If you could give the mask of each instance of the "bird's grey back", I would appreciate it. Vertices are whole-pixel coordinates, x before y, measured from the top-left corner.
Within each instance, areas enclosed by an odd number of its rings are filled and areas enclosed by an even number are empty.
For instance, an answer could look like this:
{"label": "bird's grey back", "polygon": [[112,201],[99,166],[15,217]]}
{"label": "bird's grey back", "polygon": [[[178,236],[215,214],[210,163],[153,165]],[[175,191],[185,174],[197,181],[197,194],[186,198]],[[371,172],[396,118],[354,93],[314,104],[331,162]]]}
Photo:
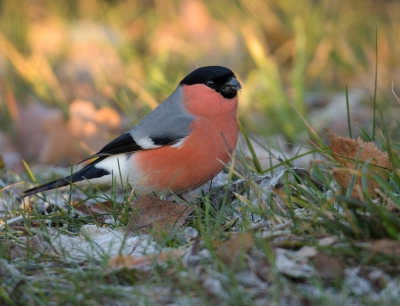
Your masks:
{"label": "bird's grey back", "polygon": [[188,135],[190,131],[190,125],[194,117],[187,113],[184,108],[183,101],[182,87],[180,84],[171,95],[159,105],[149,114],[132,129],[129,132],[134,139],[142,139],[148,137],[152,139],[162,139],[167,138],[178,141]]}

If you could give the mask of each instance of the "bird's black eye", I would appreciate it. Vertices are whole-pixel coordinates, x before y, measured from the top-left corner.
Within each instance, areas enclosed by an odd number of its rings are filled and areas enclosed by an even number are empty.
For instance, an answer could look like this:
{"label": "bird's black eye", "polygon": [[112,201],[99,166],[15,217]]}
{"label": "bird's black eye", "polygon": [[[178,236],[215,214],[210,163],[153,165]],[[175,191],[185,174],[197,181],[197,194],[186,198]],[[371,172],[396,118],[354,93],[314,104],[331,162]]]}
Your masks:
{"label": "bird's black eye", "polygon": [[215,83],[213,83],[215,82],[210,80],[206,82],[206,86],[211,87],[213,87]]}

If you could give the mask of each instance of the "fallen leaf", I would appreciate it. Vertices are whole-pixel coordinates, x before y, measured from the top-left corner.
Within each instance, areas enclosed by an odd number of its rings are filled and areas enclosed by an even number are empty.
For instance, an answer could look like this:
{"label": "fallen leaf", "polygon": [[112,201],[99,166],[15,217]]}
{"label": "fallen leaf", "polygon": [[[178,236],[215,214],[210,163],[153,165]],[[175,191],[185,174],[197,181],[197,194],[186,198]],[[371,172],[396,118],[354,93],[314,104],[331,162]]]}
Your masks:
{"label": "fallen leaf", "polygon": [[138,231],[145,233],[149,233],[152,230],[158,233],[171,230],[175,231],[181,227],[185,222],[187,218],[194,210],[194,206],[189,206],[185,204],[162,200],[156,197],[143,196],[132,205],[132,213],[127,228],[131,230]]}
{"label": "fallen leaf", "polygon": [[228,266],[239,265],[243,258],[243,257],[247,252],[254,244],[254,240],[252,234],[248,232],[238,234],[234,234],[227,240],[222,242],[217,240],[214,241],[214,244],[217,248],[217,255],[220,260]]}
{"label": "fallen leaf", "polygon": [[367,248],[378,253],[379,253],[396,257],[400,257],[400,241],[386,239],[382,239],[382,240],[375,241],[370,244]]}
{"label": "fallen leaf", "polygon": [[111,212],[114,208],[114,203],[109,201],[100,203],[95,203],[92,205],[88,205],[84,202],[74,206],[75,209],[87,216],[93,216],[99,221],[105,222],[106,221],[113,218]]}
{"label": "fallen leaf", "polygon": [[160,264],[165,262],[168,260],[176,259],[183,256],[186,252],[182,250],[175,249],[171,250],[165,251],[158,254],[154,254],[146,256],[137,256],[129,255],[125,256],[121,255],[115,256],[111,258],[108,263],[108,270],[107,268],[108,273],[119,270],[124,268],[131,269],[136,269],[143,268],[149,266],[153,263],[157,263]]}
{"label": "fallen leaf", "polygon": [[[340,163],[344,168],[361,171],[363,164],[368,161],[370,166],[368,170],[368,174],[376,173],[385,179],[388,177],[391,166],[387,152],[381,152],[376,146],[374,142],[364,142],[361,138],[353,139],[340,136],[327,129],[325,129],[330,135],[330,149],[333,154],[334,159]],[[342,169],[334,169],[333,174],[338,183],[341,185],[344,191],[348,189],[351,175],[351,173]],[[361,184],[361,176],[356,176],[355,185],[350,196],[356,199],[360,199],[360,195],[359,191]],[[376,196],[375,188],[379,187],[378,183],[367,179],[368,190],[372,196]],[[363,147],[359,159],[358,169],[355,169],[355,165],[361,146]]]}
{"label": "fallen leaf", "polygon": [[314,267],[321,279],[327,279],[332,280],[337,279],[343,276],[344,269],[342,264],[341,263],[338,259],[327,254],[322,252],[320,252],[312,258],[312,262],[314,266]]}
{"label": "fallen leaf", "polygon": [[11,260],[20,259],[24,259],[30,256],[35,256],[38,254],[49,254],[56,255],[51,245],[46,240],[42,234],[38,234],[32,237],[19,237],[19,242],[13,240],[9,240],[7,247],[7,251],[8,255]]}

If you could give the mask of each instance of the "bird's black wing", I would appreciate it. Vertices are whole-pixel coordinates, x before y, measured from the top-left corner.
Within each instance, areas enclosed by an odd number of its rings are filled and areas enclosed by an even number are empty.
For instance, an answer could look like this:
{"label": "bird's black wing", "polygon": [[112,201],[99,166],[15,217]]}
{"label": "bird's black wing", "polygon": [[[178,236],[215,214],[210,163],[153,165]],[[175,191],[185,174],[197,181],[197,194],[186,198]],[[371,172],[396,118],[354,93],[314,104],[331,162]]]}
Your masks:
{"label": "bird's black wing", "polygon": [[124,153],[132,153],[137,151],[157,148],[166,145],[172,145],[180,141],[189,135],[191,123],[194,118],[184,109],[182,101],[182,93],[179,86],[169,97],[133,128],[115,139],[105,146],[97,153],[85,159],[82,162],[96,157],[107,156]]}
{"label": "bird's black wing", "polygon": [[143,146],[137,143],[129,132],[127,132],[118,137],[106,145],[98,152],[86,158],[78,163],[78,164],[83,162],[97,157],[114,155],[116,154],[137,152],[137,151],[150,149],[166,145],[170,145],[174,144],[185,137],[186,135],[181,136],[177,137],[172,137],[171,135],[159,136],[149,136],[147,141],[150,141],[150,146]]}

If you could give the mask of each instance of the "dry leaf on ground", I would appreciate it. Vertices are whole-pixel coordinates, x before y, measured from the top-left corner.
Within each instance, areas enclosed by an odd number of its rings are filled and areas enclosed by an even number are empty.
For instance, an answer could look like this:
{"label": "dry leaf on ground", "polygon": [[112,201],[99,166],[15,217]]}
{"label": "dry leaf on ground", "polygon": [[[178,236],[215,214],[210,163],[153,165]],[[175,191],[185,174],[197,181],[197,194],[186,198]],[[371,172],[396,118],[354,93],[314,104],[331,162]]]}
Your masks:
{"label": "dry leaf on ground", "polygon": [[156,197],[143,196],[132,205],[133,210],[129,221],[128,228],[132,230],[147,233],[151,230],[158,232],[176,230],[180,228],[185,222],[188,216],[194,211],[194,207],[185,204],[162,200]]}
{"label": "dry leaf on ground", "polygon": [[318,254],[312,258],[312,262],[317,272],[322,279],[337,279],[343,276],[344,268],[340,261],[338,259],[327,254],[322,252],[318,252]]}
{"label": "dry leaf on ground", "polygon": [[[391,167],[387,152],[381,152],[376,146],[374,142],[364,142],[361,138],[351,139],[348,137],[344,137],[337,135],[328,129],[324,129],[330,134],[330,145],[329,147],[336,161],[337,161],[344,167],[355,171],[355,165],[361,146],[363,147],[359,160],[358,169],[359,172],[365,162],[369,162],[370,167],[369,168],[368,174],[374,173],[386,178],[389,174]],[[341,169],[336,169],[332,172],[335,178],[345,191],[347,190],[351,175],[349,171],[344,171]],[[361,185],[361,177],[357,175],[354,187],[351,194],[351,198],[360,199],[360,195],[358,190]],[[372,196],[376,195],[375,189],[380,186],[374,181],[368,180],[367,182],[369,191]]]}
{"label": "dry leaf on ground", "polygon": [[386,239],[382,239],[382,240],[375,241],[370,244],[367,248],[378,253],[379,253],[396,257],[400,257],[400,241]]}
{"label": "dry leaf on ground", "polygon": [[234,234],[227,240],[222,242],[217,240],[213,242],[217,249],[217,254],[220,260],[224,263],[229,266],[235,265],[239,265],[244,256],[247,252],[254,244],[254,240],[252,234],[248,232],[239,234]]}
{"label": "dry leaf on ground", "polygon": [[176,249],[165,251],[158,254],[154,254],[146,256],[137,256],[129,255],[125,256],[121,255],[115,256],[110,259],[108,265],[108,273],[115,271],[125,268],[132,269],[144,268],[150,265],[154,262],[160,264],[165,262],[169,260],[175,259],[181,257],[185,254],[185,251]]}
{"label": "dry leaf on ground", "polygon": [[114,207],[113,208],[114,203],[109,201],[100,203],[95,203],[92,205],[88,205],[85,203],[79,203],[78,205],[74,206],[75,209],[88,216],[94,216],[99,221],[105,222],[105,221],[113,218],[110,212],[113,211]]}
{"label": "dry leaf on ground", "polygon": [[18,242],[14,240],[9,240],[7,247],[7,251],[8,255],[11,260],[20,259],[24,259],[30,256],[35,256],[38,254],[55,254],[54,250],[50,244],[46,240],[44,236],[40,234],[38,234],[32,237],[20,237]]}

